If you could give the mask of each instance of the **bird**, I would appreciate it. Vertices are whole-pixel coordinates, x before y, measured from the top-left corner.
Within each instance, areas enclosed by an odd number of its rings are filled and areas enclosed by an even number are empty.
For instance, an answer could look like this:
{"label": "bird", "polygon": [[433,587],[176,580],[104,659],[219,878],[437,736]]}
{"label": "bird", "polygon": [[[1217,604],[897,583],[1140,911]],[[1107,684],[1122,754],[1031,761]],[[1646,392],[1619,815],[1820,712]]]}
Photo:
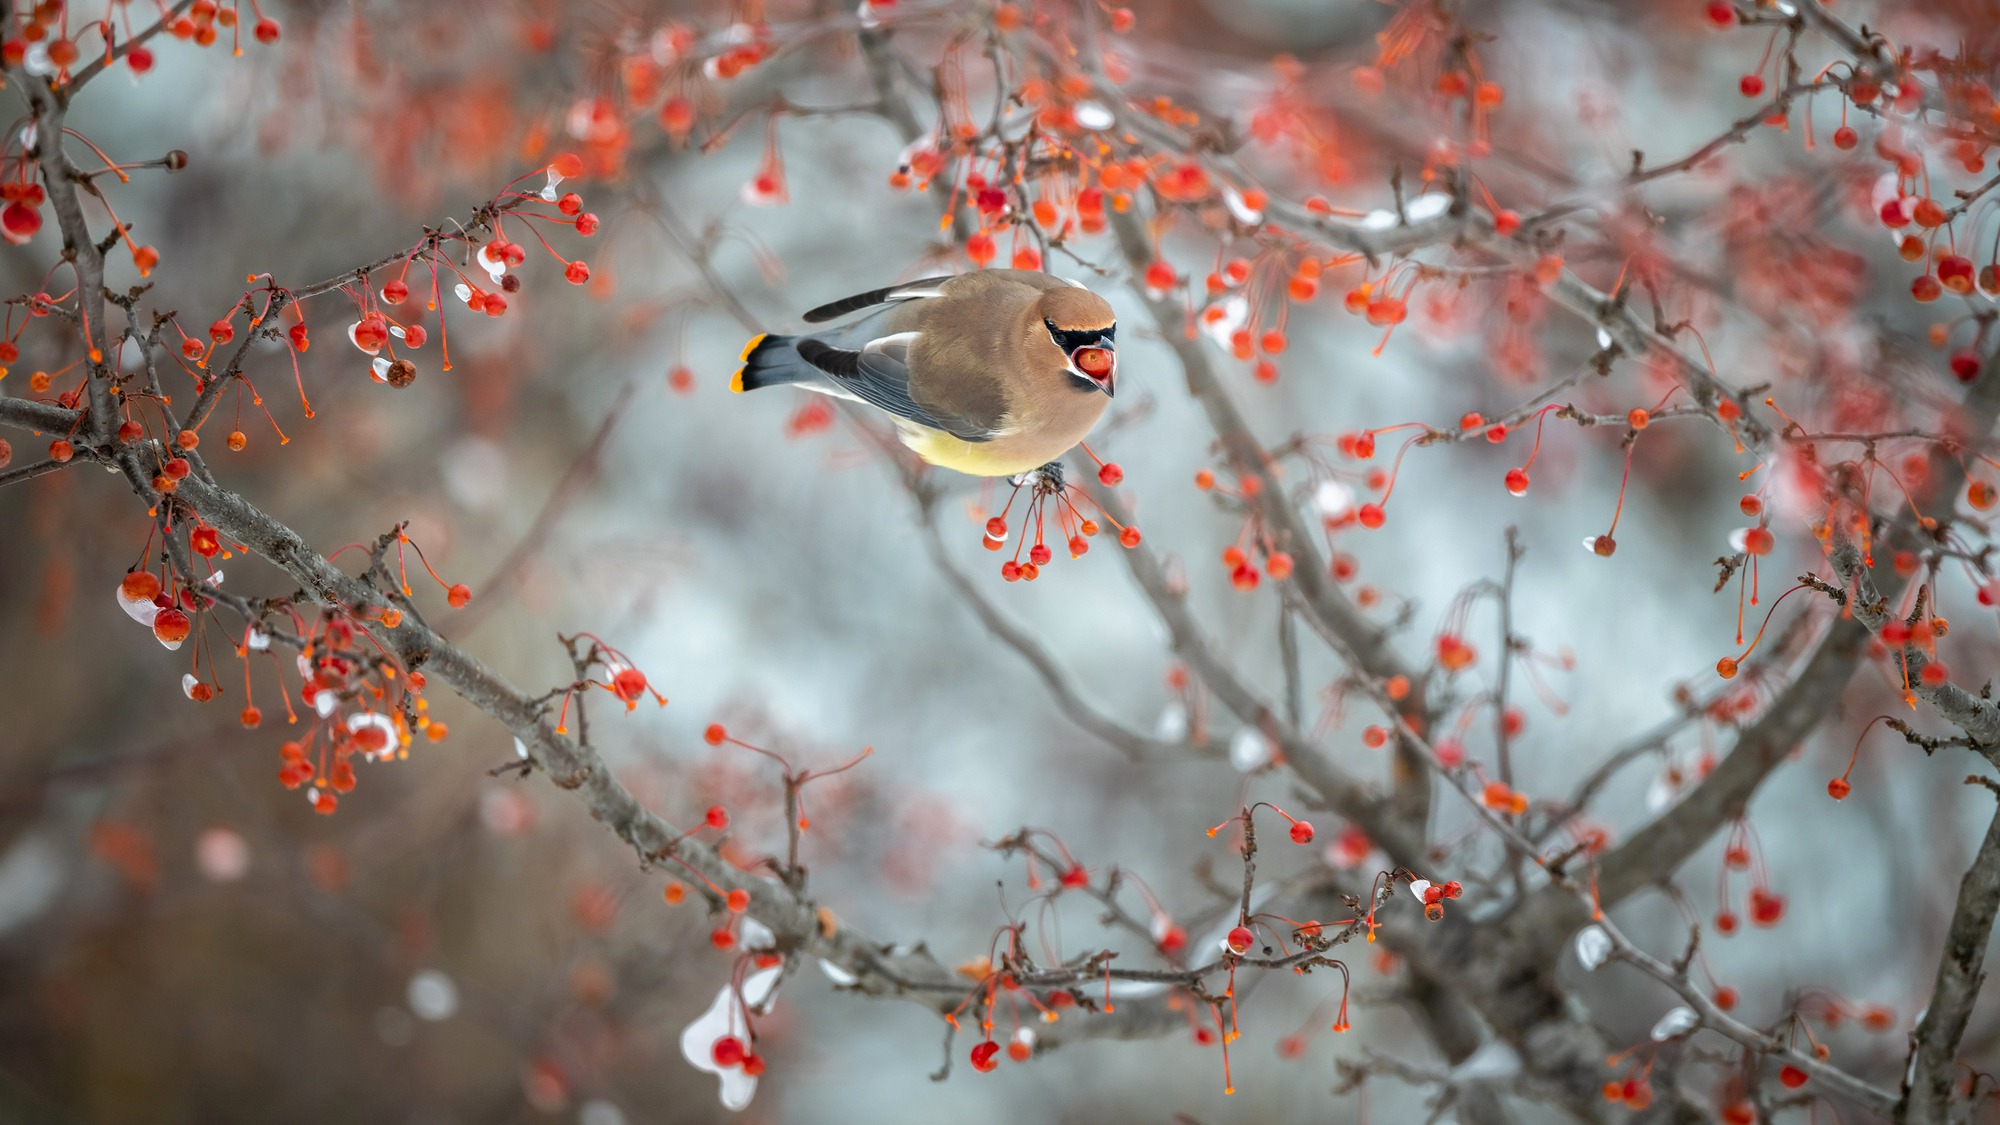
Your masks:
{"label": "bird", "polygon": [[736,393],[784,384],[858,401],[890,414],[905,445],[928,463],[975,476],[1012,478],[1057,460],[1086,437],[1110,403],[1116,389],[1115,312],[1107,301],[1078,282],[1033,270],[993,269],[913,281],[865,292],[811,309],[802,318],[813,325],[865,312],[851,323],[799,336],[760,334],[747,343],[730,387]]}

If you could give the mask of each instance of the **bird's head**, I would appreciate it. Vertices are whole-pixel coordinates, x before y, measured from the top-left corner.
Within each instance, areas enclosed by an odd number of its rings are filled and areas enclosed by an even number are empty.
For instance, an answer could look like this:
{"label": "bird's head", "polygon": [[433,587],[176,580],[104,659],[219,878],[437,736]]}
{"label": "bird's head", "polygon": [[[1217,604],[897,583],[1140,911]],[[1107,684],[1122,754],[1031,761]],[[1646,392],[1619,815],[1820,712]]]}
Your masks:
{"label": "bird's head", "polygon": [[1100,391],[1108,396],[1113,395],[1116,371],[1115,332],[1115,315],[1109,304],[1097,295],[1078,285],[1045,291],[1040,302],[1044,324],[1054,345],[1060,350],[1067,373],[1079,391]]}

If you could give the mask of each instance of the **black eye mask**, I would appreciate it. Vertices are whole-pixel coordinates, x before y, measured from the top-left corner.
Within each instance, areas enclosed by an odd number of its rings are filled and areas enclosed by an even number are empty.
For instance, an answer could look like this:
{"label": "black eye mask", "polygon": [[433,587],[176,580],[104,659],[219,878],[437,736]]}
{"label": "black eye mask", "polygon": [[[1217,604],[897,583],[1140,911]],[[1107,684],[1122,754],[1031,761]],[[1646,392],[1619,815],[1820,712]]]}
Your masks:
{"label": "black eye mask", "polygon": [[1102,346],[1099,341],[1112,342],[1115,338],[1115,325],[1099,330],[1072,331],[1060,329],[1051,321],[1045,318],[1045,323],[1053,339],[1066,355],[1072,354],[1078,348],[1089,346]]}

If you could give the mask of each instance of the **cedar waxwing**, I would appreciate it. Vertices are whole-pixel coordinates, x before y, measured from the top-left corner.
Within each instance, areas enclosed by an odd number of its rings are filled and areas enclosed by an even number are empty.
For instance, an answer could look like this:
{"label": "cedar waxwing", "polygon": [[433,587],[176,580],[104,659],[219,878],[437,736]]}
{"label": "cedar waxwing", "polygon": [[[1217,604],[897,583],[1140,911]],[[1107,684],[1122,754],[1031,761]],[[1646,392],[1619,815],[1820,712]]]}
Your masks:
{"label": "cedar waxwing", "polygon": [[892,414],[904,443],[927,462],[978,476],[1013,476],[1056,460],[1083,439],[1104,412],[1115,387],[1115,314],[1107,302],[1078,283],[1036,271],[997,269],[925,279],[864,293],[813,309],[803,319],[816,324],[866,309],[874,310],[850,324],[808,336],[759,335],[747,345],[730,389],[737,392],[785,383],[866,403]]}

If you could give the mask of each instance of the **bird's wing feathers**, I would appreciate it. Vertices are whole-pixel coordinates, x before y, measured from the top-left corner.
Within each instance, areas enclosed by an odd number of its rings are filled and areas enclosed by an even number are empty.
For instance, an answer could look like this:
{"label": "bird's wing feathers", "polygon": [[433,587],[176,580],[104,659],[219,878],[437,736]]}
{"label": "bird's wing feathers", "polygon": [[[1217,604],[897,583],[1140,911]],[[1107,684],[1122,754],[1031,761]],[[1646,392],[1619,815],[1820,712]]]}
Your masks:
{"label": "bird's wing feathers", "polygon": [[912,395],[909,373],[909,352],[920,333],[904,331],[868,341],[860,350],[841,349],[807,337],[798,341],[799,355],[815,367],[833,377],[834,384],[866,402],[907,421],[944,432],[968,442],[985,442],[998,435],[994,427],[974,418],[919,403]]}
{"label": "bird's wing feathers", "polygon": [[865,292],[817,307],[805,313],[802,318],[808,323],[818,323],[838,318],[853,312],[881,304],[912,299],[939,296],[945,283],[953,279],[948,276],[936,276]]}

